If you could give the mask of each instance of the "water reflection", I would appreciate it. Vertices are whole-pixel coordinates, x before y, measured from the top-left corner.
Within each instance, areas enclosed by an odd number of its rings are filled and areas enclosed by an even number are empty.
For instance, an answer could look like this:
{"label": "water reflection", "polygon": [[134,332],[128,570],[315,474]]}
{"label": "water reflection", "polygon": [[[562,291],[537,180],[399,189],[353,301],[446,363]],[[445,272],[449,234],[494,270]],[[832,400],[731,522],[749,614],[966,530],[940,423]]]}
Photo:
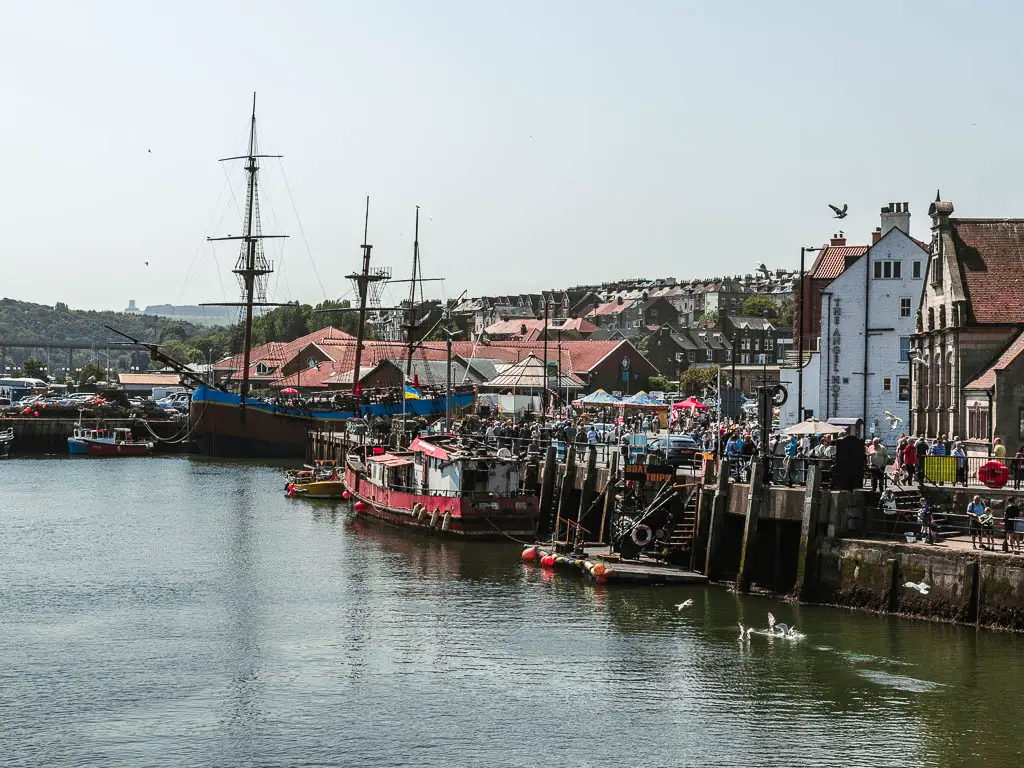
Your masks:
{"label": "water reflection", "polygon": [[[0,582],[0,713],[5,763],[17,765],[418,765],[717,765],[1022,765],[1022,736],[1004,723],[1004,709],[1020,699],[1022,637],[737,595],[715,586],[598,586],[571,572],[523,565],[518,546],[442,539],[356,517],[348,504],[284,498],[279,466],[176,458],[151,462],[12,462],[6,465],[0,535],[6,575]],[[765,629],[768,610],[806,635],[799,643],[758,635],[740,642],[738,623]],[[127,504],[125,487],[141,487],[148,493]],[[40,486],[39,476],[60,476],[63,482]],[[682,613],[673,607],[688,597],[695,605]]]}

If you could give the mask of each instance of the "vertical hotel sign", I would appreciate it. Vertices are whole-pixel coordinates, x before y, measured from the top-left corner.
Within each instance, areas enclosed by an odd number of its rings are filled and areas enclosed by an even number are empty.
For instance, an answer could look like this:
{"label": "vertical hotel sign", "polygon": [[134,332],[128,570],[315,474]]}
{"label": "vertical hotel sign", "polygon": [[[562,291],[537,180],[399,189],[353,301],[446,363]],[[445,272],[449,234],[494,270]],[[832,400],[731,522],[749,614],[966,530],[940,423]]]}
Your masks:
{"label": "vertical hotel sign", "polygon": [[[841,347],[841,335],[839,329],[839,323],[841,316],[841,297],[833,297],[832,306],[832,319],[833,331],[829,341],[832,358],[832,369],[831,384],[832,404],[834,409],[839,399],[841,378],[840,371]],[[830,414],[830,409],[826,406],[826,419]]]}

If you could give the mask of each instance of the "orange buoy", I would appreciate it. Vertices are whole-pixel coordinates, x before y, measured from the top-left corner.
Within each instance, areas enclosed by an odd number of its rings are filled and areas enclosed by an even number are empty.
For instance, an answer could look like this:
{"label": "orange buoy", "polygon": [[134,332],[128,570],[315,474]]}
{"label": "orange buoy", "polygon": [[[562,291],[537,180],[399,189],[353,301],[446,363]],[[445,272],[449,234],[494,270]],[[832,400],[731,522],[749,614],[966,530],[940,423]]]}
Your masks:
{"label": "orange buoy", "polygon": [[363,512],[366,507],[365,503],[361,501],[356,501],[354,505],[354,510],[357,512]]}
{"label": "orange buoy", "polygon": [[522,554],[522,559],[525,561],[536,561],[538,553],[536,546],[525,548]]}
{"label": "orange buoy", "polygon": [[599,577],[603,576],[606,570],[606,566],[602,563],[597,563],[592,566],[591,572],[595,577]]}
{"label": "orange buoy", "polygon": [[549,568],[553,568],[555,564],[555,559],[554,555],[549,554],[542,557],[540,562],[543,567]]}

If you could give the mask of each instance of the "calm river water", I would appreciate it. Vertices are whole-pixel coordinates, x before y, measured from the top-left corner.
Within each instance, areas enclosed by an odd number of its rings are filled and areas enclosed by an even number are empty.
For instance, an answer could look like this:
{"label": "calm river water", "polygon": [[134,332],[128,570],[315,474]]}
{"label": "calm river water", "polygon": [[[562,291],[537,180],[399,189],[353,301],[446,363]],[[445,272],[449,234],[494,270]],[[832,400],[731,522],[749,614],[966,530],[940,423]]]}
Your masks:
{"label": "calm river water", "polygon": [[[518,546],[441,541],[356,519],[347,505],[285,499],[280,468],[180,458],[112,460],[18,459],[0,463],[0,760],[3,766],[586,766],[1021,766],[1024,762],[1024,641],[1022,637],[733,595],[722,588],[598,588],[566,573],[549,574],[520,564]],[[764,628],[769,610],[807,635],[797,643],[756,636],[739,643],[737,621]],[[682,614],[672,606],[689,596],[697,604]]]}

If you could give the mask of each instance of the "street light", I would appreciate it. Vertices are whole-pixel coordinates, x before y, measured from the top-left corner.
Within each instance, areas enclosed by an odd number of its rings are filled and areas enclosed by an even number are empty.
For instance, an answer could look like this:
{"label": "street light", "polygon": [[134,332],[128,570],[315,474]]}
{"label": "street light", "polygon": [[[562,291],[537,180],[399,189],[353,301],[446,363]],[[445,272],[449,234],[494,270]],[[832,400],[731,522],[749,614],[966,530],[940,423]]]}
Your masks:
{"label": "street light", "polygon": [[806,317],[805,264],[805,253],[814,252],[825,249],[822,247],[801,247],[800,257],[799,290],[800,303],[799,304],[800,326],[798,330],[798,408],[797,423],[804,421],[803,400],[803,360],[804,338],[804,328],[806,324]]}

